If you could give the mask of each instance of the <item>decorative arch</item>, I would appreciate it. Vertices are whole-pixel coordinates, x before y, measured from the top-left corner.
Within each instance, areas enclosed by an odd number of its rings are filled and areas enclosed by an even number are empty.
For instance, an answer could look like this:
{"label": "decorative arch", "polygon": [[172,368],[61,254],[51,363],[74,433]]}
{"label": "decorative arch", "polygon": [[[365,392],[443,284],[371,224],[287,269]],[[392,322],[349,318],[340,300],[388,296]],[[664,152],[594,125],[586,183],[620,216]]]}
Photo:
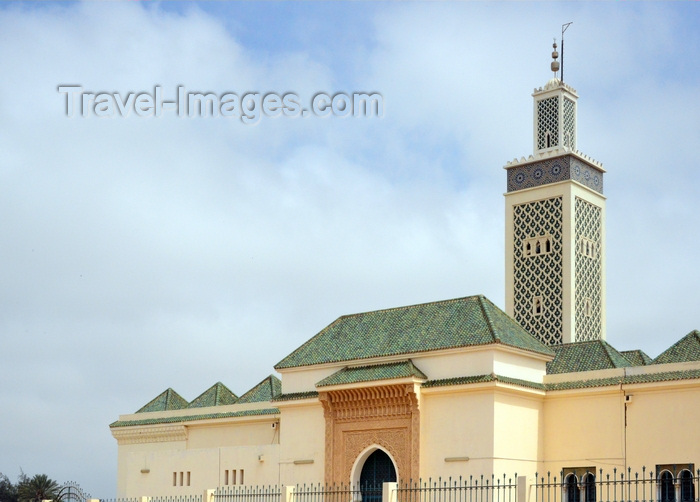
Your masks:
{"label": "decorative arch", "polygon": [[680,502],[690,502],[695,500],[694,480],[692,472],[688,469],[682,469],[678,475],[678,481],[680,485]]}
{"label": "decorative arch", "polygon": [[595,475],[593,472],[587,471],[583,476],[581,480],[582,496],[582,502],[596,502],[596,494]]}
{"label": "decorative arch", "polygon": [[578,482],[578,478],[574,472],[567,474],[564,479],[563,492],[563,502],[581,502],[580,492],[580,488]]}
{"label": "decorative arch", "polygon": [[365,449],[356,459],[352,467],[350,481],[352,486],[359,486],[362,471],[368,458],[377,451],[381,451],[388,456],[392,463],[397,480],[399,471],[397,461],[388,450],[377,444],[373,444]]}
{"label": "decorative arch", "polygon": [[673,474],[669,470],[665,469],[659,473],[658,482],[658,495],[657,500],[660,502],[676,502],[674,479]]}

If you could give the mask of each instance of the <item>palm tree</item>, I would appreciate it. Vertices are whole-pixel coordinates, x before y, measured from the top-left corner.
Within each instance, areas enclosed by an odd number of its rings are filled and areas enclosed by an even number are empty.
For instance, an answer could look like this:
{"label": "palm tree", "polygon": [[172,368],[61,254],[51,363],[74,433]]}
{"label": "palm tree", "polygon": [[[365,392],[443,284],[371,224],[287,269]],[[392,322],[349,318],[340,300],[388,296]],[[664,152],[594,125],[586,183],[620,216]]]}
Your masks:
{"label": "palm tree", "polygon": [[38,474],[30,478],[26,477],[20,481],[17,488],[19,502],[40,502],[43,500],[52,500],[59,502],[62,496],[62,490],[58,483],[44,474]]}

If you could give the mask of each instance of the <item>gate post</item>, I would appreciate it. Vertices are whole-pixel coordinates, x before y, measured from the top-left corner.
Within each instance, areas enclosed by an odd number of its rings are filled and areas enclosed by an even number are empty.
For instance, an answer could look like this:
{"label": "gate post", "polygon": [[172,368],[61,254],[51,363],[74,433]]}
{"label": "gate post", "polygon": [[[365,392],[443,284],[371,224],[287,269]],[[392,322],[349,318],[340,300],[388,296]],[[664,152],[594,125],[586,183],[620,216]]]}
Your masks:
{"label": "gate post", "polygon": [[284,485],[286,486],[283,486],[282,498],[282,502],[294,502],[294,497],[296,488],[297,487],[293,485],[291,486]]}
{"label": "gate post", "polygon": [[397,496],[398,482],[384,482],[382,485],[382,502],[397,502]]}
{"label": "gate post", "polygon": [[528,502],[527,493],[527,476],[517,476],[517,502]]}

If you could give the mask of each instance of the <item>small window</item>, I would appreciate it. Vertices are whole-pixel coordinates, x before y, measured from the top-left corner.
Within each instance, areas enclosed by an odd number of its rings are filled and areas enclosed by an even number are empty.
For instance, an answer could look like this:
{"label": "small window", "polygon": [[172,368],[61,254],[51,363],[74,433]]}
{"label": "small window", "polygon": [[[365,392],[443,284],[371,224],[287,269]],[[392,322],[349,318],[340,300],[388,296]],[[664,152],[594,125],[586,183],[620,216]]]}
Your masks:
{"label": "small window", "polygon": [[691,502],[695,500],[694,485],[693,475],[691,471],[687,469],[683,469],[679,475],[680,487],[680,502]]}
{"label": "small window", "polygon": [[595,467],[590,465],[589,467],[571,467],[562,469],[562,486],[564,502],[596,502]]}
{"label": "small window", "polygon": [[586,257],[593,259],[597,258],[598,254],[598,246],[596,242],[592,240],[587,238],[581,237],[579,240],[579,248],[580,254]]}
{"label": "small window", "polygon": [[177,472],[173,472],[173,486],[177,486]]}
{"label": "small window", "polygon": [[543,235],[545,236],[534,237],[523,241],[523,255],[527,257],[532,257],[551,253],[553,246],[551,235]]}
{"label": "small window", "polygon": [[584,311],[584,315],[587,317],[592,317],[592,301],[590,297],[585,298]]}
{"label": "small window", "polygon": [[571,473],[566,476],[564,484],[565,488],[566,502],[581,502],[580,491],[577,478],[574,473]]}
{"label": "small window", "polygon": [[244,483],[244,471],[242,468],[240,471],[240,480],[239,480],[241,485],[245,484]]}
{"label": "small window", "polygon": [[658,502],[676,502],[674,484],[673,479],[673,475],[667,469],[660,473],[658,484],[659,494]]}
{"label": "small window", "polygon": [[691,502],[695,500],[694,475],[694,464],[667,464],[656,466],[657,478],[657,496],[658,502]]}
{"label": "small window", "polygon": [[539,316],[543,315],[544,310],[543,305],[543,300],[541,296],[535,296],[534,298],[533,296],[532,307],[532,312],[533,316]]}
{"label": "small window", "polygon": [[186,477],[187,483],[186,481],[187,486],[190,486],[191,482],[191,472],[189,471],[187,471],[187,475]]}
{"label": "small window", "polygon": [[582,498],[583,502],[596,502],[596,495],[595,474],[592,472],[588,472],[583,476],[581,485],[582,487]]}

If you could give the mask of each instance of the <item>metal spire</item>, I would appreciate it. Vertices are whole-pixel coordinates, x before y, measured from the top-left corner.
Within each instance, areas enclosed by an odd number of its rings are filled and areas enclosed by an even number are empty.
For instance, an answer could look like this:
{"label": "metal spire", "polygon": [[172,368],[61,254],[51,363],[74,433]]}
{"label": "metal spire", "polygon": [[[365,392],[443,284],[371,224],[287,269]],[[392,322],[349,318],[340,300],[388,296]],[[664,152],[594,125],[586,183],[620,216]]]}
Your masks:
{"label": "metal spire", "polygon": [[564,33],[573,22],[570,22],[562,25],[561,44],[561,76],[560,80],[562,84],[564,81],[563,73],[564,69]]}

